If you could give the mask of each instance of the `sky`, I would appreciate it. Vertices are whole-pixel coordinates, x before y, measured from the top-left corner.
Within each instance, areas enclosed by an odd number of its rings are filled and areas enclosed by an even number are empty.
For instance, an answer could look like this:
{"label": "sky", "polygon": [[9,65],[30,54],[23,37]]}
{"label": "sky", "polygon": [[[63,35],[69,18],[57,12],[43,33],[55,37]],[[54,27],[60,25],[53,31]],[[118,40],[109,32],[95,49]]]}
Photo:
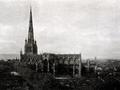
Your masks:
{"label": "sky", "polygon": [[35,39],[37,40],[38,50],[39,53],[47,52],[56,53],[73,53],[71,54],[82,53],[83,58],[91,58],[95,57],[100,58],[115,58],[120,59],[120,4],[119,6],[120,1],[118,0],[0,0],[0,54],[11,54],[13,53],[18,55],[21,49],[24,51],[24,48],[25,38],[27,38],[29,21],[29,13],[30,5],[32,6],[33,18],[34,29]]}

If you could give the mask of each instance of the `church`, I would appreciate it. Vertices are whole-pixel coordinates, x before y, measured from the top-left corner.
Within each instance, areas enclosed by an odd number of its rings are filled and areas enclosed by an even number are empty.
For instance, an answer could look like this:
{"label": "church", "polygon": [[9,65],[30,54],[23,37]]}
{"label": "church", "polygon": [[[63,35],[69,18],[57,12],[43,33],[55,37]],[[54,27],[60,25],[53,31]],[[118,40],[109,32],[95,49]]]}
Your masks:
{"label": "church", "polygon": [[29,24],[28,37],[29,38],[25,39],[24,52],[25,53],[20,52],[20,62],[25,64],[29,66],[30,66],[31,69],[36,70],[36,72],[51,73],[56,76],[64,75],[68,75],[74,77],[81,77],[81,71],[82,65],[81,54],[62,54],[46,53],[38,54],[38,49],[37,42],[34,38],[34,31],[33,22],[32,11],[30,7],[30,13]]}

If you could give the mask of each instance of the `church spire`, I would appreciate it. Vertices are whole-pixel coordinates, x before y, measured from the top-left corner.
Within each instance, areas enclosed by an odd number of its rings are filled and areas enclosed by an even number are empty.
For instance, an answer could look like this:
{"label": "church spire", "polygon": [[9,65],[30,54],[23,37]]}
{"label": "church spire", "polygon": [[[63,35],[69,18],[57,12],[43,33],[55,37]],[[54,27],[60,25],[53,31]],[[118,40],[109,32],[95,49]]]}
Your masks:
{"label": "church spire", "polygon": [[33,42],[34,40],[34,34],[33,27],[32,14],[32,8],[30,6],[30,13],[29,26],[28,38],[28,42]]}
{"label": "church spire", "polygon": [[29,21],[29,25],[28,36],[28,40],[25,40],[25,47],[24,48],[25,54],[29,54],[27,55],[31,54],[29,55],[37,54],[37,44],[35,40],[34,39],[34,32],[33,27],[32,14],[32,10],[30,6],[30,16],[28,17],[30,17]]}

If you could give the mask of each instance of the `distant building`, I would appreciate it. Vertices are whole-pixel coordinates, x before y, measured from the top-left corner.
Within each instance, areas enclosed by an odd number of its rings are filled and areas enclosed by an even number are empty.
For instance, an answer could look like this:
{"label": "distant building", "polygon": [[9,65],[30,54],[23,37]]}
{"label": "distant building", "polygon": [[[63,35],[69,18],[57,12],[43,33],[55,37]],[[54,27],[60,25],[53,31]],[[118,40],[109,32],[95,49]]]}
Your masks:
{"label": "distant building", "polygon": [[55,75],[67,75],[67,74],[69,75],[81,77],[81,66],[82,68],[81,54],[57,54],[47,53],[39,54],[38,56],[38,50],[37,43],[34,38],[34,31],[33,26],[32,15],[32,11],[30,8],[30,15],[29,26],[28,37],[25,41],[24,53],[20,52],[20,62],[25,64],[28,65],[34,66],[36,71],[43,72],[49,72],[54,74]]}

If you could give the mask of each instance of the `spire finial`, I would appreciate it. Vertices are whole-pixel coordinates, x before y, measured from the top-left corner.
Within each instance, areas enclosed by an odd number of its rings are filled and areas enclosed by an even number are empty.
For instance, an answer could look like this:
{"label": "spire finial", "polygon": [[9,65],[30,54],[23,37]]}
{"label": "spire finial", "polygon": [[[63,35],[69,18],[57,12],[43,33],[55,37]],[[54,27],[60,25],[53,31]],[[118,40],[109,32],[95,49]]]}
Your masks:
{"label": "spire finial", "polygon": [[29,23],[29,27],[28,38],[28,42],[34,41],[34,35],[33,26],[32,13],[32,8],[30,4],[30,14]]}
{"label": "spire finial", "polygon": [[30,22],[29,22],[31,26],[33,24],[32,19],[32,7],[30,5]]}
{"label": "spire finial", "polygon": [[32,7],[30,3],[30,12],[32,12]]}

